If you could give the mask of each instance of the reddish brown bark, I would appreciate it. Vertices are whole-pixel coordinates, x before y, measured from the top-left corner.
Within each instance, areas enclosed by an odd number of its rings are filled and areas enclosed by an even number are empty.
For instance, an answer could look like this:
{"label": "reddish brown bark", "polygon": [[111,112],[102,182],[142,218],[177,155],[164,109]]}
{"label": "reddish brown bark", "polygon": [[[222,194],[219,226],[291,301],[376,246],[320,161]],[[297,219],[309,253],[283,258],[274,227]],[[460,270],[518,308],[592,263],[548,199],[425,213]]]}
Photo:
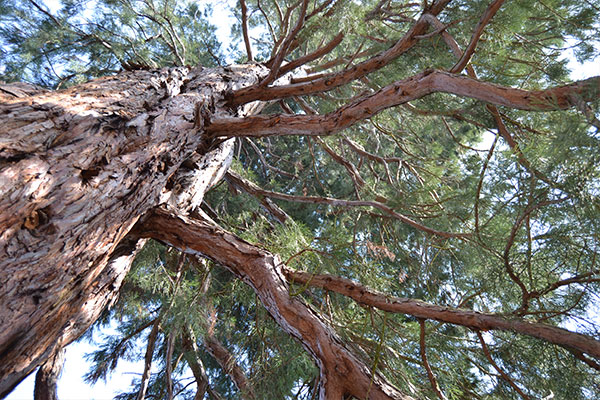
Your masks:
{"label": "reddish brown bark", "polygon": [[330,275],[317,275],[285,268],[284,272],[290,281],[298,283],[326,289],[349,297],[360,303],[377,308],[384,311],[407,314],[422,319],[431,319],[463,326],[482,331],[493,330],[509,331],[530,336],[550,342],[569,349],[575,349],[600,359],[600,342],[589,336],[546,324],[531,322],[521,318],[512,318],[499,315],[482,313],[470,310],[434,305],[420,300],[388,296],[370,289],[349,279]]}
{"label": "reddish brown bark", "polygon": [[359,399],[365,399],[368,392],[368,398],[373,400],[406,399],[411,398],[389,384],[379,375],[374,373],[355,355],[346,348],[333,329],[318,315],[299,299],[290,295],[288,286],[282,271],[282,261],[276,256],[245,241],[209,222],[202,220],[196,220],[161,209],[157,209],[136,228],[136,234],[157,239],[188,253],[199,255],[215,260],[226,267],[254,289],[264,306],[283,329],[298,340],[312,356],[320,370],[320,399],[332,399],[341,400],[342,396],[351,395]]}
{"label": "reddish brown bark", "polygon": [[[210,70],[181,68],[156,71],[135,71],[100,79],[66,90],[19,97],[24,90],[6,95],[13,97],[0,104],[0,194],[0,271],[0,397],[4,396],[22,379],[57,349],[79,337],[115,297],[138,245],[135,240],[123,242],[123,238],[143,213],[177,195],[168,184],[182,163],[198,149],[202,149],[204,117],[209,112],[219,113],[219,96],[227,90],[257,81],[258,66],[238,67]],[[189,206],[199,203],[197,199],[184,196]],[[211,174],[218,174],[219,168],[211,168]],[[2,93],[11,92],[4,84]]]}
{"label": "reddish brown bark", "polygon": [[60,349],[41,366],[36,374],[34,392],[34,400],[58,400],[57,385],[64,363],[64,355],[65,351],[64,349]]}
{"label": "reddish brown bark", "polygon": [[253,389],[248,380],[242,368],[238,364],[233,356],[214,336],[207,334],[204,338],[203,345],[205,348],[218,363],[221,367],[230,377],[236,386],[244,396],[244,398],[252,399],[256,398],[254,394]]}
{"label": "reddish brown bark", "polygon": [[[494,104],[518,109],[534,111],[549,111],[566,109],[576,106],[579,102],[595,101],[600,93],[600,77],[594,77],[567,85],[543,90],[526,90],[511,88],[480,81],[469,77],[436,70],[429,70],[389,85],[373,94],[361,98],[340,108],[336,111],[325,115],[286,115],[256,116],[248,118],[224,118],[211,120],[208,130],[212,135],[225,137],[238,136],[247,136],[260,137],[278,135],[296,135],[315,136],[330,135],[372,116],[385,109],[407,103],[434,93],[442,92],[475,99]],[[283,96],[295,95],[293,92],[285,92]]]}
{"label": "reddish brown bark", "polygon": [[[413,47],[418,41],[417,36],[424,33],[429,25],[422,16],[396,44],[387,50],[354,66],[336,73],[327,74],[314,80],[283,86],[265,87],[258,85],[252,86],[235,91],[231,99],[231,104],[237,105],[256,100],[269,100],[297,95],[306,95],[330,90],[360,78],[371,72],[382,68]],[[438,15],[451,0],[437,0],[425,10],[423,14]]]}

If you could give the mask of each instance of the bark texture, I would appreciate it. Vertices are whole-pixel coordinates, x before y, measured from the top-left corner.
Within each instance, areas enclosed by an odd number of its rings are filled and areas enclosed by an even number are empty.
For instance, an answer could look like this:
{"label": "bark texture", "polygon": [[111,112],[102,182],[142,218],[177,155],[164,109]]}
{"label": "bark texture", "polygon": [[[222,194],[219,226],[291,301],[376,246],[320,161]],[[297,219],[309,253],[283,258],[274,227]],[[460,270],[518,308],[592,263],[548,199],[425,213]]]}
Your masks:
{"label": "bark texture", "polygon": [[[164,202],[178,203],[190,185],[200,194],[225,172],[213,163],[206,174],[196,174],[194,179],[178,177],[176,173],[183,162],[191,158],[195,169],[204,166],[202,155],[215,146],[203,135],[205,122],[209,114],[224,116],[243,115],[227,112],[221,100],[224,93],[258,81],[258,75],[264,75],[262,67],[253,65],[213,69],[172,68],[155,71],[134,71],[100,79],[63,91],[49,92],[27,87],[2,85],[3,102],[0,106],[0,207],[0,355],[0,397],[5,396],[20,381],[57,349],[79,337],[115,297],[139,244],[137,240],[123,240],[133,225],[148,210]],[[188,209],[202,201],[198,194],[193,197],[183,196]],[[231,150],[222,146],[219,154],[211,158],[227,157]],[[199,184],[199,177],[211,177]]]}
{"label": "bark texture", "polygon": [[478,331],[499,330],[513,332],[541,339],[568,349],[574,349],[600,359],[600,343],[590,336],[543,323],[534,322],[521,318],[485,313],[464,309],[435,305],[416,299],[394,297],[379,293],[349,279],[325,274],[321,275],[298,271],[285,267],[283,272],[290,281],[295,283],[317,287],[341,294],[353,299],[358,303],[377,308],[387,312],[408,314],[421,319],[429,319],[464,326]]}

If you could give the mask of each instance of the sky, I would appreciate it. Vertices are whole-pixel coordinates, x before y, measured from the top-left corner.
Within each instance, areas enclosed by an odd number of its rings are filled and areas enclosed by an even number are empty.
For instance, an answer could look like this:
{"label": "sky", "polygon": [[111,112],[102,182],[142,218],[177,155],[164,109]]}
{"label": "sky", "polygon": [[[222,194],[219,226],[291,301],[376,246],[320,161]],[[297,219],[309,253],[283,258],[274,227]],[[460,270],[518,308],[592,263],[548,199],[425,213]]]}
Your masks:
{"label": "sky", "polygon": [[[83,399],[96,400],[106,400],[111,399],[117,394],[127,390],[130,386],[133,378],[139,378],[143,370],[143,363],[120,361],[115,371],[106,382],[101,381],[92,386],[84,382],[83,375],[89,371],[90,364],[85,360],[85,354],[90,353],[95,350],[94,346],[85,341],[73,343],[67,347],[64,366],[58,385],[58,396],[60,400],[79,400]],[[230,41],[230,28],[235,23],[235,19],[222,4],[235,5],[236,0],[205,0],[201,2],[213,4],[213,22],[217,27],[217,36],[223,44],[223,50],[228,48]],[[579,80],[600,74],[600,69],[597,59],[581,64],[576,61],[571,52],[567,50],[564,57],[569,59],[569,67],[572,71],[571,76],[572,80]],[[35,379],[35,373],[31,373],[5,400],[28,400],[33,398],[33,390]],[[59,6],[58,0],[44,0],[43,2],[50,10],[55,11]],[[95,340],[101,340],[103,334],[109,334],[114,331],[114,325],[94,335]]]}

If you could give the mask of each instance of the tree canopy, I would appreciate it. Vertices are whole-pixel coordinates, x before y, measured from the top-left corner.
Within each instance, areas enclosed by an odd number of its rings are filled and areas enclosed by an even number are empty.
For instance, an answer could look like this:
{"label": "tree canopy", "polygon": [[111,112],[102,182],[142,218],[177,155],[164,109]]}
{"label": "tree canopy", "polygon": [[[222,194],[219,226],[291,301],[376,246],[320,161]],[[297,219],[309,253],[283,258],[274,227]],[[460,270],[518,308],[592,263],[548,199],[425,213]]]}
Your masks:
{"label": "tree canopy", "polygon": [[[565,52],[570,51],[579,62],[596,58],[600,33],[600,0],[445,0],[412,2],[401,0],[240,0],[232,10],[238,22],[231,27],[233,46],[221,47],[209,6],[194,1],[144,0],[61,1],[56,13],[37,0],[1,0],[0,7],[1,79],[56,89],[72,87],[92,79],[132,71],[186,66],[223,67],[229,62],[264,65],[261,81],[223,94],[229,108],[255,102],[261,114],[229,116],[202,115],[212,146],[236,136],[233,161],[225,177],[206,194],[199,209],[166,222],[160,210],[148,218],[138,234],[152,238],[136,257],[113,307],[106,310],[93,329],[117,320],[119,333],[106,339],[90,357],[94,365],[85,378],[91,383],[107,377],[121,359],[144,360],[146,367],[132,392],[120,394],[119,399],[166,398],[314,399],[326,383],[316,344],[299,338],[278,300],[262,294],[259,262],[281,269],[287,302],[302,304],[330,330],[331,340],[365,365],[374,387],[394,386],[388,398],[491,399],[600,399],[599,241],[600,227],[600,77],[572,82]],[[367,399],[381,396],[345,387],[339,394]],[[193,218],[200,213],[224,229],[205,228]],[[169,231],[190,229],[187,241]]]}

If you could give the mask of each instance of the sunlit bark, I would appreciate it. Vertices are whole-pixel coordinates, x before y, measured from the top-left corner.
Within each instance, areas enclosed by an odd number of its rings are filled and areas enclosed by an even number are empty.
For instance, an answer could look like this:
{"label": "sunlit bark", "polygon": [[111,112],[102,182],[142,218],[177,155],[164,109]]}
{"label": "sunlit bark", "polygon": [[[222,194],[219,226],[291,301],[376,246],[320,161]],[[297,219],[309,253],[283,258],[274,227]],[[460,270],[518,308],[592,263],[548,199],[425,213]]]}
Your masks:
{"label": "sunlit bark", "polygon": [[[219,96],[231,88],[255,82],[264,69],[259,66],[241,66],[212,70],[181,68],[152,71],[135,71],[96,80],[67,90],[51,92],[4,84],[2,93],[8,93],[9,99],[0,104],[0,138],[0,269],[2,273],[0,290],[0,397],[8,393],[22,379],[57,349],[66,345],[81,335],[115,297],[140,243],[136,240],[122,240],[138,218],[151,208],[166,201],[174,204],[185,203],[184,210],[198,205],[205,190],[223,175],[225,168],[219,167],[230,155],[232,147],[208,157],[215,162],[200,157],[192,157],[194,168],[205,168],[192,179],[178,179],[176,173],[182,163],[199,151],[212,146],[204,140],[203,129],[207,113],[217,114],[231,112],[218,108]],[[191,189],[183,183],[194,182]]]}

